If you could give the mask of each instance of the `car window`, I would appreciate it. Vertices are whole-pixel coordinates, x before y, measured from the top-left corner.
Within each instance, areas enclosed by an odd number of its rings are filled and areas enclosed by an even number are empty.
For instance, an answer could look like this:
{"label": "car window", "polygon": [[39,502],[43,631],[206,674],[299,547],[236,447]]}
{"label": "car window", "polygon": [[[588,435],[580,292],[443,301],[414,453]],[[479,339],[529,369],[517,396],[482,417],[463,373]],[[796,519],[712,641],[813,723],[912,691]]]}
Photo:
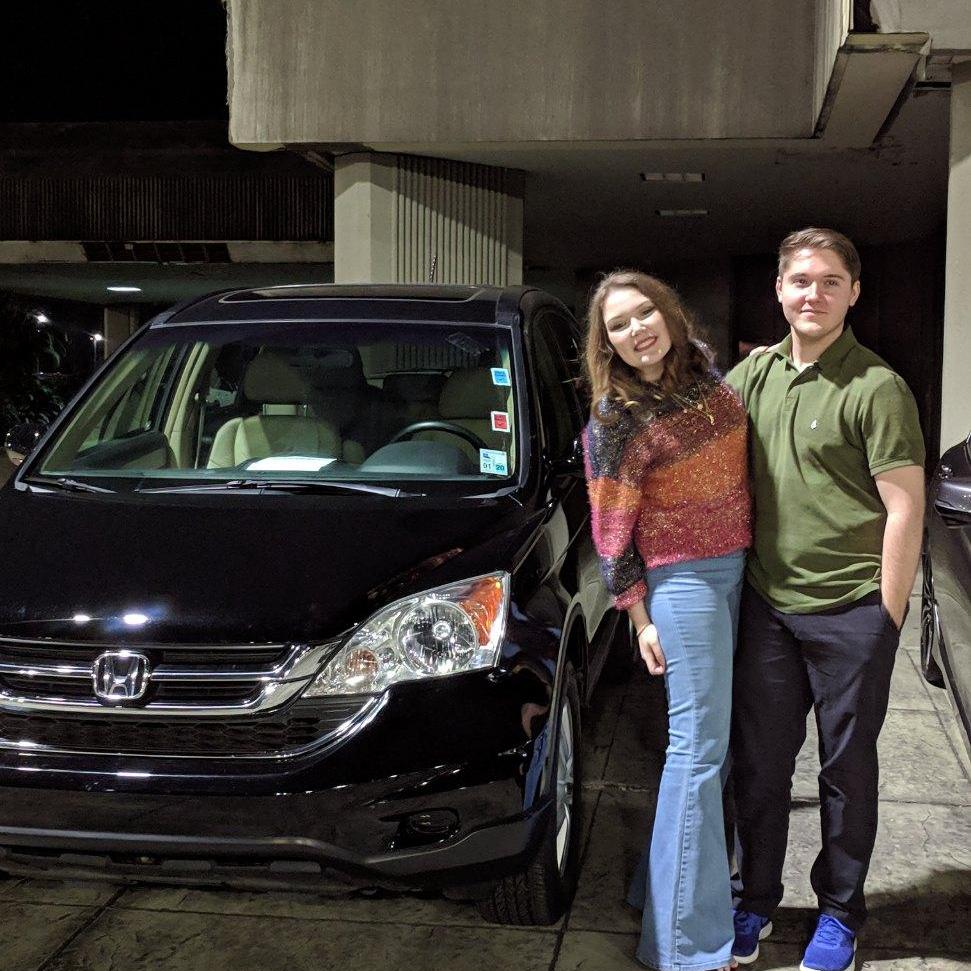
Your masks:
{"label": "car window", "polygon": [[117,440],[152,430],[157,424],[176,357],[176,348],[171,346],[135,356],[107,394],[103,394],[92,412],[92,419],[81,447],[86,449],[105,442]]}
{"label": "car window", "polygon": [[154,327],[113,366],[73,412],[39,459],[42,476],[110,475],[215,479],[245,476],[386,479],[502,479],[516,474],[518,429],[516,425],[516,364],[509,330],[480,325],[331,321]]}
{"label": "car window", "polygon": [[582,409],[576,393],[575,372],[568,363],[561,348],[568,349],[569,345],[564,338],[561,328],[563,324],[551,315],[543,313],[537,316],[531,327],[531,342],[533,362],[540,387],[540,415],[548,451],[551,457],[563,457],[569,453],[583,426]]}

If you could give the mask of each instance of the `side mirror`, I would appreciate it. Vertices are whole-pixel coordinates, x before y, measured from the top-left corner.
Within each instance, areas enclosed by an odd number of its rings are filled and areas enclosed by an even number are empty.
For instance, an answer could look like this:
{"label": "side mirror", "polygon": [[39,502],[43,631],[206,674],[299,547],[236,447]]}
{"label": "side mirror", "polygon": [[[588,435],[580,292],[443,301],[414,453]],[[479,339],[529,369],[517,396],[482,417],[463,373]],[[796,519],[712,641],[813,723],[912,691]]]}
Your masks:
{"label": "side mirror", "polygon": [[39,422],[22,422],[9,429],[4,439],[4,449],[9,460],[14,467],[19,467],[27,456],[31,452],[46,429],[46,424]]}
{"label": "side mirror", "polygon": [[585,472],[582,435],[578,435],[574,441],[568,454],[551,462],[551,470],[555,476],[583,476]]}

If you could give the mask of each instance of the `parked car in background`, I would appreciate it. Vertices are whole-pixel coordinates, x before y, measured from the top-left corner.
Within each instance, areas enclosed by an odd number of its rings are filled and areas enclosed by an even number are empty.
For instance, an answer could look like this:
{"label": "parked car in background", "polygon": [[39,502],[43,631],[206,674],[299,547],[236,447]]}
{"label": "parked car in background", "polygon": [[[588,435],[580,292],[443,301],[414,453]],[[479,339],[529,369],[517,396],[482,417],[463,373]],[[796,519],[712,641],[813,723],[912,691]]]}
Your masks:
{"label": "parked car in background", "polygon": [[925,678],[932,684],[949,690],[968,745],[971,751],[971,437],[943,453],[929,488],[923,570],[921,628],[921,662]]}
{"label": "parked car in background", "polygon": [[579,437],[585,414],[576,387],[576,322],[555,298],[530,288],[293,286],[220,293],[157,316],[114,355],[39,441],[0,496],[0,870],[237,885],[437,887],[477,901],[486,917],[511,924],[557,920],[576,886],[582,813],[581,704],[589,697],[613,640],[630,638],[601,583],[590,531]]}

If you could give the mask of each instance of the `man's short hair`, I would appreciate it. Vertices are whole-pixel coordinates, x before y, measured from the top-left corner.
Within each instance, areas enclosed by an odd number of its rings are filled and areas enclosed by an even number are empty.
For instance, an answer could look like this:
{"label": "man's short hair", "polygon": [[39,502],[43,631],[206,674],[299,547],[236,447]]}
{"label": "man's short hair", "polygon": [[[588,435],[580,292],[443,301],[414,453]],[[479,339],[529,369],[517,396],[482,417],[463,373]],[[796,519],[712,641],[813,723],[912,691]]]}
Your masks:
{"label": "man's short hair", "polygon": [[778,276],[782,278],[788,265],[798,252],[807,249],[828,249],[837,253],[849,274],[852,282],[859,281],[861,273],[861,262],[857,249],[851,240],[840,232],[824,228],[810,227],[789,234],[780,244],[778,256]]}

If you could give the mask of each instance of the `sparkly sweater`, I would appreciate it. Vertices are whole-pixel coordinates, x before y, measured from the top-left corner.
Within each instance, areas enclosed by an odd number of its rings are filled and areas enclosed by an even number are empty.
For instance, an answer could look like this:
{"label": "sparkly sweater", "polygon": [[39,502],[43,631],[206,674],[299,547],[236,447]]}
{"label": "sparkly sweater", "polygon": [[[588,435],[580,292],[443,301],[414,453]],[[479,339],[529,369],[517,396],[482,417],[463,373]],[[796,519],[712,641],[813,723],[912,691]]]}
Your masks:
{"label": "sparkly sweater", "polygon": [[618,609],[625,609],[646,596],[645,570],[667,564],[723,555],[749,547],[751,538],[747,461],[747,416],[736,393],[712,372],[687,397],[693,408],[664,404],[648,418],[638,418],[617,402],[601,399],[600,413],[615,420],[604,424],[592,416],[584,433],[586,471],[592,515],[593,538],[600,557],[604,581]]}

